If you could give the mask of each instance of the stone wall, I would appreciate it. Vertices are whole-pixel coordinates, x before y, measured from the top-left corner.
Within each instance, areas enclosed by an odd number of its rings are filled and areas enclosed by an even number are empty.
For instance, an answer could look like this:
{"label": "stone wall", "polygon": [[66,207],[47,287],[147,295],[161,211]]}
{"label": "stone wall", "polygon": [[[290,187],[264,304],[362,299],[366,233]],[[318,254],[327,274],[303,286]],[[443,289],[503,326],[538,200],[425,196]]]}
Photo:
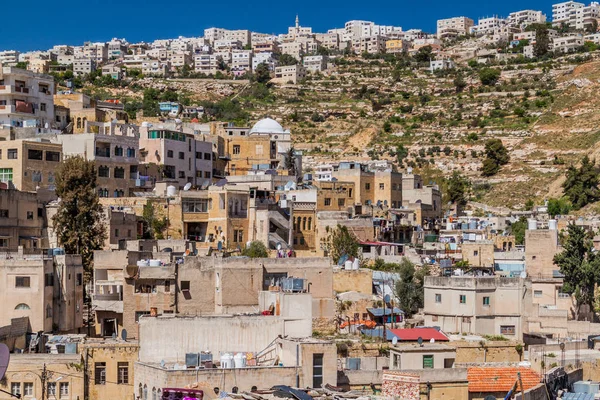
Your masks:
{"label": "stone wall", "polygon": [[373,293],[372,270],[368,269],[350,270],[336,269],[333,272],[333,290],[338,293],[341,293],[349,291],[355,291],[363,294],[370,295]]}

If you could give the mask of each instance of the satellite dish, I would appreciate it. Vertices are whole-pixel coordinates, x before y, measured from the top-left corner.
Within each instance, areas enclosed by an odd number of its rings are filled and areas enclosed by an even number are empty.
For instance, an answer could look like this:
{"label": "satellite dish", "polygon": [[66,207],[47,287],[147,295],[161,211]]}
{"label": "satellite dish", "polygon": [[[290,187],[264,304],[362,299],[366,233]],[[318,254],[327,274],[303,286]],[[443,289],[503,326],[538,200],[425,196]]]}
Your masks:
{"label": "satellite dish", "polygon": [[435,339],[433,338],[431,338],[430,341],[430,343],[433,343],[431,344],[435,343]]}
{"label": "satellite dish", "polygon": [[395,345],[397,344],[398,340],[397,336],[394,336],[392,339],[392,344]]}
{"label": "satellite dish", "polygon": [[166,364],[164,360],[162,360],[160,361],[160,365],[163,369],[164,368]]}
{"label": "satellite dish", "polygon": [[127,339],[127,331],[126,329],[122,329],[121,333],[121,337],[123,341],[126,341]]}
{"label": "satellite dish", "polygon": [[281,250],[282,248],[282,246],[280,242],[278,242],[277,245],[277,250]]}
{"label": "satellite dish", "polygon": [[423,338],[422,337],[418,337],[417,341],[420,346],[421,346],[423,342]]}
{"label": "satellite dish", "polygon": [[559,346],[560,346],[561,351],[564,351],[565,347],[565,343],[563,342],[561,342]]}
{"label": "satellite dish", "polygon": [[8,347],[4,343],[0,343],[0,379],[1,381],[4,377],[8,367],[10,358],[10,351]]}
{"label": "satellite dish", "polygon": [[183,190],[185,191],[189,191],[192,186],[192,183],[189,182],[184,186]]}
{"label": "satellite dish", "polygon": [[528,276],[527,275],[526,271],[522,271],[520,274],[520,278],[524,279]]}
{"label": "satellite dish", "polygon": [[390,295],[388,294],[387,293],[384,297],[384,301],[385,303],[389,303],[391,299]]}

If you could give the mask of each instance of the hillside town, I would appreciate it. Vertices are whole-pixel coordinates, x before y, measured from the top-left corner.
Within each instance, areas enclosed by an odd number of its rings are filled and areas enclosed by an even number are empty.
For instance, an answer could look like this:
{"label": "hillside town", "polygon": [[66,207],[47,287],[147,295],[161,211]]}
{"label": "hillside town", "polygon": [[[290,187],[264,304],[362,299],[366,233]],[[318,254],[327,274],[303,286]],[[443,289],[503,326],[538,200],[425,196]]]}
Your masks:
{"label": "hillside town", "polygon": [[436,33],[354,20],[320,34],[296,21],[283,35],[209,27],[199,36],[130,43],[125,38],[25,52],[0,50],[0,301],[5,305],[0,313],[0,399],[256,400],[289,399],[433,400],[552,399],[586,400],[600,398],[600,180],[597,94],[600,87],[600,4],[571,1],[552,5],[552,16],[531,9],[476,20],[463,16],[438,20]]}

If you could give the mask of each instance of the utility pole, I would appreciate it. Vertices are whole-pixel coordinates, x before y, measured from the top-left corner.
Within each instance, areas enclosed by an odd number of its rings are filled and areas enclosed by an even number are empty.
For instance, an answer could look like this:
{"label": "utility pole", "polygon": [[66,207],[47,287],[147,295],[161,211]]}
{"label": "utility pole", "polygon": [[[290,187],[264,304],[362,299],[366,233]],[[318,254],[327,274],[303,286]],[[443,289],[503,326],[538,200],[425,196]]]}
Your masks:
{"label": "utility pole", "polygon": [[84,400],[90,399],[89,398],[89,379],[88,374],[89,376],[88,365],[88,361],[89,351],[87,347],[86,347],[85,351],[84,364],[84,375],[83,379],[84,389]]}
{"label": "utility pole", "polygon": [[41,400],[46,400],[46,387],[47,383],[46,382],[48,377],[47,376],[46,364],[44,362],[43,367],[42,373],[41,375],[41,379],[42,391]]}

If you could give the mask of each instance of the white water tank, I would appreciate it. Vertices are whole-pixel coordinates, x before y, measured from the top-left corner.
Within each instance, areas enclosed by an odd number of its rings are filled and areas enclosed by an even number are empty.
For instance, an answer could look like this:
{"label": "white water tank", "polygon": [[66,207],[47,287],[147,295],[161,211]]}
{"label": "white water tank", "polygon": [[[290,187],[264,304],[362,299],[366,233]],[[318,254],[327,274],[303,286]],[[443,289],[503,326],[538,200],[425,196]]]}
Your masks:
{"label": "white water tank", "polygon": [[548,229],[551,230],[557,230],[557,220],[555,219],[550,219],[548,222]]}
{"label": "white water tank", "polygon": [[148,260],[139,260],[141,261],[137,261],[137,266],[140,267],[145,267],[149,266],[149,264]]}
{"label": "white water tank", "polygon": [[354,270],[358,270],[360,266],[359,259],[357,258],[355,258],[352,265],[352,269]]}
{"label": "white water tank", "polygon": [[167,187],[167,196],[171,197],[176,196],[177,192],[177,188],[175,186],[171,185],[170,185],[168,186]]}
{"label": "white water tank", "polygon": [[346,261],[345,261],[344,265],[344,269],[347,270],[351,270],[352,268],[352,261],[348,260]]}
{"label": "white water tank", "polygon": [[220,362],[221,368],[234,368],[234,358],[232,354],[228,353],[223,353],[220,358]]}
{"label": "white water tank", "polygon": [[446,230],[453,230],[454,228],[454,226],[452,222],[448,221],[446,223]]}
{"label": "white water tank", "polygon": [[537,220],[533,218],[529,218],[527,221],[528,221],[528,230],[536,230],[537,228]]}
{"label": "white water tank", "polygon": [[149,266],[152,267],[160,267],[161,265],[161,260],[149,260]]}
{"label": "white water tank", "polygon": [[234,361],[235,368],[242,368],[246,367],[246,358],[245,354],[241,353],[238,353],[233,357]]}

